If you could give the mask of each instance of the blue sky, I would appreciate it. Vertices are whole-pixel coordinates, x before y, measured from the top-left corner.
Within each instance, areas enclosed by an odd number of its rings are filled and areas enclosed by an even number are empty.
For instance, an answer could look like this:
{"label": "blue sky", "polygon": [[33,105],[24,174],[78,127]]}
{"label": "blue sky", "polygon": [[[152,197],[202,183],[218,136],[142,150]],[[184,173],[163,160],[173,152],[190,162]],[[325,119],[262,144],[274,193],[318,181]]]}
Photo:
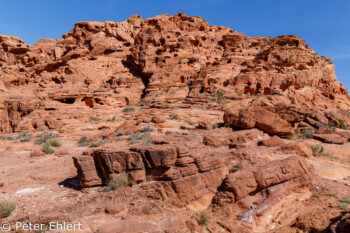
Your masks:
{"label": "blue sky", "polygon": [[331,58],[336,66],[336,74],[339,80],[350,89],[350,0],[344,0],[213,0],[181,0],[177,1],[157,0],[148,1],[118,0],[60,0],[56,1],[46,0],[3,0],[1,4],[0,25],[0,34],[16,35],[31,45],[41,38],[59,38],[71,30],[77,21],[123,21],[131,15],[137,14],[145,18],[160,14],[175,14],[183,11],[190,16],[200,16],[207,20],[211,25],[221,25],[226,26],[250,36],[267,36],[274,37],[280,35],[297,35],[304,39],[309,46],[321,55]]}

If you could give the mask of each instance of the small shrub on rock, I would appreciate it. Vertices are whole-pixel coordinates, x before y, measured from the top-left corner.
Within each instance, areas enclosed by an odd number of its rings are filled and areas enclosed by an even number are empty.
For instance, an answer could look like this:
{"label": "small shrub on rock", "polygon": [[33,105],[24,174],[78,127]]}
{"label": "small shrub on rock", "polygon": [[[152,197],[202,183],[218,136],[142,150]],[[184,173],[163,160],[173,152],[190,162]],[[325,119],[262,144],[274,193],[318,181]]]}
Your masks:
{"label": "small shrub on rock", "polygon": [[98,140],[91,142],[89,146],[92,147],[99,147],[105,143],[104,141],[100,139],[101,140]]}
{"label": "small shrub on rock", "polygon": [[42,144],[47,142],[47,140],[56,138],[58,136],[57,134],[53,134],[50,132],[51,133],[44,134],[39,136],[37,140],[34,141],[35,144]]}
{"label": "small shrub on rock", "polygon": [[119,137],[124,135],[125,134],[121,131],[119,131],[114,135],[118,137]]}
{"label": "small shrub on rock", "polygon": [[342,120],[338,119],[339,124],[339,128],[346,130],[348,129],[348,128]]}
{"label": "small shrub on rock", "polygon": [[18,139],[22,142],[29,142],[31,140],[32,134],[30,133],[19,133],[17,137],[15,138]]}
{"label": "small shrub on rock", "polygon": [[96,117],[90,117],[90,121],[97,121],[102,120],[100,118]]}
{"label": "small shrub on rock", "polygon": [[53,147],[48,143],[46,143],[42,145],[41,150],[46,154],[51,154],[55,153],[55,151],[54,147]]}
{"label": "small shrub on rock", "polygon": [[323,152],[324,149],[322,145],[318,144],[317,145],[313,145],[310,147],[312,151],[314,157],[315,156],[320,156]]}
{"label": "small shrub on rock", "polygon": [[88,146],[89,144],[87,140],[87,137],[85,136],[83,136],[79,139],[78,144],[80,146]]}
{"label": "small shrub on rock", "polygon": [[243,169],[243,167],[241,163],[236,164],[232,169],[231,167],[231,173],[233,173],[239,171]]}
{"label": "small shrub on rock", "polygon": [[15,202],[8,200],[1,200],[0,203],[0,217],[3,218],[10,216],[13,211],[14,210],[16,206]]}
{"label": "small shrub on rock", "polygon": [[129,139],[132,143],[136,143],[143,138],[142,137],[142,136],[140,132],[133,132],[135,133],[131,133],[129,137]]}
{"label": "small shrub on rock", "polygon": [[107,190],[116,190],[117,188],[124,187],[128,187],[130,184],[130,182],[128,177],[124,172],[113,177],[109,182],[107,186]]}
{"label": "small shrub on rock", "polygon": [[210,217],[208,213],[203,211],[200,213],[199,225],[203,226],[208,224]]}
{"label": "small shrub on rock", "polygon": [[289,140],[293,140],[294,139],[294,135],[290,134],[289,134],[285,137]]}
{"label": "small shrub on rock", "polygon": [[345,210],[348,208],[348,204],[340,202],[341,201],[337,201],[337,204],[340,209]]}
{"label": "small shrub on rock", "polygon": [[136,109],[134,107],[130,106],[127,107],[122,110],[123,113],[127,113],[136,111]]}
{"label": "small shrub on rock", "polygon": [[171,119],[174,120],[178,120],[178,114],[171,113],[170,116]]}
{"label": "small shrub on rock", "polygon": [[59,139],[55,138],[47,140],[46,144],[47,143],[49,144],[53,147],[59,147],[63,144],[62,143]]}
{"label": "small shrub on rock", "polygon": [[38,128],[38,131],[43,131],[47,130],[47,127],[45,126],[40,126],[42,127]]}
{"label": "small shrub on rock", "polygon": [[149,123],[148,125],[141,130],[141,132],[153,132],[154,131]]}

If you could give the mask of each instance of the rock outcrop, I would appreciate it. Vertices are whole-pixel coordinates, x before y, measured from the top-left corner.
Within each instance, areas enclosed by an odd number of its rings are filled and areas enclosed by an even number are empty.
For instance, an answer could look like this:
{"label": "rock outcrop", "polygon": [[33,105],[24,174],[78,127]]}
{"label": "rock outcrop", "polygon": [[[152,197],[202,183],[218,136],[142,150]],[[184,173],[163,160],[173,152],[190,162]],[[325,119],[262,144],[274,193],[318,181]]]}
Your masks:
{"label": "rock outcrop", "polygon": [[[143,20],[140,16],[133,16],[122,22],[80,22],[59,40],[43,39],[32,45],[28,45],[17,37],[7,36],[0,36],[0,131],[6,132],[33,130],[39,127],[31,120],[37,112],[44,116],[49,111],[73,107],[80,108],[94,108],[117,107],[139,103],[158,103],[170,101],[180,101],[202,95],[212,96],[205,99],[237,98],[242,95],[284,95],[293,105],[308,107],[313,106],[334,110],[331,115],[347,122],[345,110],[350,110],[349,99],[346,88],[337,81],[334,72],[334,66],[330,59],[319,56],[305,44],[304,40],[296,36],[282,36],[270,39],[263,37],[251,38],[226,27],[209,25],[205,20],[199,17],[189,17],[182,13],[173,16],[163,15]],[[269,109],[254,106],[240,111],[241,117],[248,118],[249,122],[237,121],[238,127],[247,128],[257,126],[269,133],[288,134],[293,130],[285,121],[289,121]],[[227,118],[232,118],[228,113]]]}
{"label": "rock outcrop", "polygon": [[55,221],[83,222],[85,232],[302,232],[344,231],[348,229],[348,214],[341,215],[340,211],[347,208],[349,188],[349,154],[350,98],[346,89],[336,78],[331,59],[320,56],[306,45],[304,40],[296,36],[260,37],[253,38],[223,26],[211,26],[201,17],[189,17],[182,13],[175,15],[161,15],[145,19],[135,15],[122,22],[80,22],[59,40],[43,39],[30,46],[18,38],[11,36],[0,36],[0,124],[1,156],[1,193],[16,200],[16,211],[5,219],[13,225],[17,222],[45,223]]}

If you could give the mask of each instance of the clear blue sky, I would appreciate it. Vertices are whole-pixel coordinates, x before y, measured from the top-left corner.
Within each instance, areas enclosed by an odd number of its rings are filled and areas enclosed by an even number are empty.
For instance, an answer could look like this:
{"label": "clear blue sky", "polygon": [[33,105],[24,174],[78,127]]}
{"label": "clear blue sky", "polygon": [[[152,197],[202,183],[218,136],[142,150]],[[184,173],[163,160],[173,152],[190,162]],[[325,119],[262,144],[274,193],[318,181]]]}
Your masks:
{"label": "clear blue sky", "polygon": [[140,1],[126,0],[39,0],[2,0],[1,4],[0,25],[0,34],[14,35],[20,37],[27,43],[32,44],[42,38],[59,38],[71,30],[77,21],[123,21],[131,15],[137,14],[145,18],[160,14],[175,14],[183,11],[190,16],[200,16],[207,20],[211,25],[221,25],[226,26],[250,36],[267,36],[274,37],[280,35],[297,35],[306,40],[310,47],[320,54],[331,58],[336,66],[336,74],[339,80],[350,89],[350,0],[344,0],[220,0],[168,0],[144,0]]}

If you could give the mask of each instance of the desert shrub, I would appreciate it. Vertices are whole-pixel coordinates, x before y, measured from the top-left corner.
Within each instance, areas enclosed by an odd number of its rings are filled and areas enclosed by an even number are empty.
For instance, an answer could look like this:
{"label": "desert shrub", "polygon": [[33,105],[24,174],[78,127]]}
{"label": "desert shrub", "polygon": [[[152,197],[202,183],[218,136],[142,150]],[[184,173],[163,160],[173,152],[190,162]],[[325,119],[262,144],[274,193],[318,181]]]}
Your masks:
{"label": "desert shrub", "polygon": [[327,193],[328,196],[335,197],[337,195],[333,193],[328,190]]}
{"label": "desert shrub", "polygon": [[222,100],[224,95],[222,91],[220,93],[219,91],[216,95],[218,101],[221,101]]}
{"label": "desert shrub", "polygon": [[8,200],[1,200],[0,203],[0,217],[3,218],[10,216],[14,209],[15,209],[16,205],[14,201]]}
{"label": "desert shrub", "polygon": [[223,100],[223,97],[224,95],[222,91],[215,94],[212,94],[210,98],[211,101],[219,101]]}
{"label": "desert shrub", "polygon": [[86,136],[82,136],[79,140],[78,142],[79,146],[81,144],[87,143],[87,137]]}
{"label": "desert shrub", "polygon": [[294,135],[290,134],[289,134],[285,137],[289,140],[293,140],[294,139]]}
{"label": "desert shrub", "polygon": [[100,118],[96,117],[90,117],[90,121],[97,121],[102,120]]}
{"label": "desert shrub", "polygon": [[110,190],[115,190],[120,187],[126,187],[130,185],[130,182],[127,175],[124,172],[113,177],[109,182],[107,186],[107,189]]}
{"label": "desert shrub", "polygon": [[208,222],[210,218],[209,214],[207,212],[203,211],[200,213],[199,224],[199,225],[203,226],[208,224]]}
{"label": "desert shrub", "polygon": [[110,122],[115,122],[116,121],[116,117],[114,115],[112,118],[107,121]]}
{"label": "desert shrub", "polygon": [[30,133],[19,133],[17,137],[15,138],[18,139],[22,142],[29,142],[31,140],[32,134]]}
{"label": "desert shrub", "polygon": [[249,163],[252,165],[256,165],[256,162],[252,160],[249,160]]}
{"label": "desert shrub", "polygon": [[118,137],[120,136],[123,136],[125,134],[121,131],[119,131],[114,135]]}
{"label": "desert shrub", "polygon": [[211,154],[208,156],[212,157],[215,157],[215,154]]}
{"label": "desert shrub", "polygon": [[301,132],[303,133],[302,134],[304,138],[312,139],[315,132],[314,130],[305,130]]}
{"label": "desert shrub", "polygon": [[332,129],[334,132],[336,128],[336,122],[332,120],[329,120],[329,121],[326,127]]}
{"label": "desert shrub", "polygon": [[347,130],[347,126],[345,124],[342,120],[338,119],[339,124],[339,128],[346,130]]}
{"label": "desert shrub", "polygon": [[38,144],[42,144],[47,142],[47,140],[56,138],[59,135],[55,134],[52,134],[51,132],[49,133],[38,136],[38,139],[34,141],[36,142],[33,143]]}
{"label": "desert shrub", "polygon": [[138,141],[142,139],[142,136],[140,132],[134,132],[132,133],[131,133],[128,139],[133,143],[137,143]]}
{"label": "desert shrub", "polygon": [[345,203],[350,204],[350,198],[344,197],[342,197],[342,201]]}
{"label": "desert shrub", "polygon": [[213,129],[215,129],[219,127],[218,123],[214,123],[212,126]]}
{"label": "desert shrub", "polygon": [[151,124],[147,124],[147,126],[142,129],[141,132],[150,132],[154,131],[151,126]]}
{"label": "desert shrub", "polygon": [[43,131],[47,130],[47,127],[46,126],[42,126],[37,130],[39,131]]}
{"label": "desert shrub", "polygon": [[42,145],[41,150],[46,154],[51,154],[55,153],[55,151],[54,147],[53,147],[48,143],[46,143]]}
{"label": "desert shrub", "polygon": [[340,209],[345,210],[348,208],[348,204],[340,202],[341,201],[337,201],[337,204]]}
{"label": "desert shrub", "polygon": [[15,138],[10,136],[2,136],[4,135],[0,136],[0,140],[15,140]]}
{"label": "desert shrub", "polygon": [[146,142],[142,142],[141,145],[144,146],[148,146],[153,144],[152,141],[144,141]]}
{"label": "desert shrub", "polygon": [[151,135],[147,132],[146,132],[142,135],[142,139],[145,141],[149,141],[151,139]]}
{"label": "desert shrub", "polygon": [[127,113],[136,111],[136,109],[134,107],[130,106],[127,107],[122,110],[123,113]]}
{"label": "desert shrub", "polygon": [[55,138],[53,138],[46,141],[46,143],[47,143],[53,147],[59,147],[63,144],[62,143],[59,139]]}
{"label": "desert shrub", "polygon": [[321,196],[321,193],[314,190],[313,192],[312,190],[312,193],[313,197],[318,198]]}
{"label": "desert shrub", "polygon": [[236,164],[234,167],[232,167],[230,171],[232,172],[230,173],[233,173],[239,171],[243,169],[243,167],[241,163]]}
{"label": "desert shrub", "polygon": [[322,154],[320,153],[322,153],[324,149],[322,145],[318,144],[316,145],[312,145],[311,148],[312,151],[314,156],[318,156]]}
{"label": "desert shrub", "polygon": [[178,118],[178,114],[171,113],[170,116],[171,119],[173,120],[177,120]]}
{"label": "desert shrub", "polygon": [[192,125],[192,123],[189,119],[185,119],[184,122],[189,124]]}
{"label": "desert shrub", "polygon": [[105,143],[102,139],[97,140],[92,142],[90,142],[89,147],[99,147]]}

